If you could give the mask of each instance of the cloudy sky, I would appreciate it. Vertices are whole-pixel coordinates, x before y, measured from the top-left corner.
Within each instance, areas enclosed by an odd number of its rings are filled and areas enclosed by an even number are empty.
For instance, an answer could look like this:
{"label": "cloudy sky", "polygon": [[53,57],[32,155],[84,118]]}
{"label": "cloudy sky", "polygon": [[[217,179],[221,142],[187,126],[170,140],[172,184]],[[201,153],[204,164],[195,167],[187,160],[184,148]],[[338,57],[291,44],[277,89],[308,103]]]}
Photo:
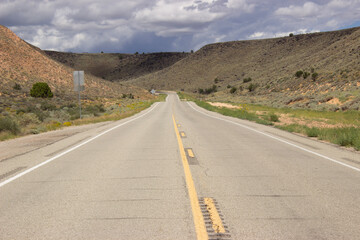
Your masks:
{"label": "cloudy sky", "polygon": [[351,27],[360,26],[360,0],[315,0],[311,1],[291,0],[154,0],[0,0],[0,24],[8,27],[25,40],[43,49],[77,52],[115,52],[130,53],[139,52],[184,51],[196,50],[206,44],[216,42],[262,38],[269,38],[287,35],[291,32],[295,33],[336,30]]}

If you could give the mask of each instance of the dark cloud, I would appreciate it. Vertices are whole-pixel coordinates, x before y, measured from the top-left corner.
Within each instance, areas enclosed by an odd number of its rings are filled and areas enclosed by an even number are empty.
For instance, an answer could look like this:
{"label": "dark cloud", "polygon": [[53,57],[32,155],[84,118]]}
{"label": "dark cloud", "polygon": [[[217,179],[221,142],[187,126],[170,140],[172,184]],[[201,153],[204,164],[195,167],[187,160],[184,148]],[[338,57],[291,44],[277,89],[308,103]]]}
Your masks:
{"label": "dark cloud", "polygon": [[274,37],[286,35],[291,32],[296,33],[303,33],[317,31],[334,30],[348,26],[358,25],[360,17],[360,0],[321,0],[307,1],[291,0],[287,1],[273,0],[268,1],[256,0],[134,0],[130,1],[106,0],[5,0],[1,2],[0,15],[0,23],[9,27],[25,40],[43,49],[79,52],[121,52],[130,53],[137,52],[174,51],[184,51],[195,50],[207,43],[245,39]]}

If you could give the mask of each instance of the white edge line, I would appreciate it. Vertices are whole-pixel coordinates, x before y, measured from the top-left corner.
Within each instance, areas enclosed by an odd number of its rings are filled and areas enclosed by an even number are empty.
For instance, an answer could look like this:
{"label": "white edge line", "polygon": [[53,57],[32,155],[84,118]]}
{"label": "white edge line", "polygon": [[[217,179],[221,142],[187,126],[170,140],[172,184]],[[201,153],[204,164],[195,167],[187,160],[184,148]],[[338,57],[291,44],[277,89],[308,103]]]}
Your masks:
{"label": "white edge line", "polygon": [[333,162],[352,169],[356,171],[360,172],[360,169],[347,164],[331,158],[313,151],[307,149],[299,146],[295,144],[289,142],[282,139],[263,132],[257,130],[239,123],[234,122],[226,119],[224,119],[214,116],[208,114],[200,111],[196,109],[188,102],[187,102],[192,109],[204,115],[220,120],[234,124],[247,129],[263,135],[276,140],[284,143],[307,152],[323,158]]}
{"label": "white edge line", "polygon": [[66,154],[90,142],[111,131],[117,128],[143,117],[155,109],[158,104],[158,102],[156,102],[152,108],[145,113],[139,116],[120,124],[105,131],[95,136],[90,139],[71,148],[51,158],[20,173],[0,183],[0,187],[2,187],[7,184],[23,176],[28,173],[29,173],[42,166]]}

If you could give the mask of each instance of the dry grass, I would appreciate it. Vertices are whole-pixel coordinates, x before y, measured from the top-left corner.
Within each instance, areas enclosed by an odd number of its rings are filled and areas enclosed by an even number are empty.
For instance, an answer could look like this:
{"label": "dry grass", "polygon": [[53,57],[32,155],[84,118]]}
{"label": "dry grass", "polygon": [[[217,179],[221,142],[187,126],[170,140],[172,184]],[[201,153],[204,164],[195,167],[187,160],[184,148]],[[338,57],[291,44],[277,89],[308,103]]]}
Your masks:
{"label": "dry grass", "polygon": [[164,101],[166,96],[167,95],[161,95],[154,99],[145,101],[137,99],[101,99],[91,102],[87,101],[82,103],[83,107],[82,112],[82,118],[80,119],[79,109],[78,104],[61,102],[62,106],[57,103],[61,103],[48,99],[39,99],[37,102],[27,103],[26,107],[14,109],[10,107],[3,109],[0,115],[0,141],[31,134],[36,134],[48,131],[56,130],[65,127],[76,125],[80,125],[108,121],[116,121],[133,115],[149,107],[156,101]]}

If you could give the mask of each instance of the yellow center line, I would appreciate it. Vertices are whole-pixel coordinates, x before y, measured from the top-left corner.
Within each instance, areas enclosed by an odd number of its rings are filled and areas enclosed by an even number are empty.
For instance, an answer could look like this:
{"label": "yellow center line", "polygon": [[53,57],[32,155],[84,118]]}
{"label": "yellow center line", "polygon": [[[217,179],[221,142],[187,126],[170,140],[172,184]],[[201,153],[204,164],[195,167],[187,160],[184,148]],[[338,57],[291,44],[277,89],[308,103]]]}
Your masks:
{"label": "yellow center line", "polygon": [[190,200],[192,211],[197,238],[199,240],[206,240],[208,239],[208,235],[206,230],[205,223],[203,217],[198,200],[198,199],[194,183],[192,177],[189,165],[187,160],[186,155],[180,135],[177,126],[174,115],[172,117],[173,119],[174,127],[178,142],[180,153],[182,160],[185,176],[186,183]]}
{"label": "yellow center line", "polygon": [[212,224],[212,226],[213,230],[217,233],[225,233],[225,229],[222,223],[222,221],[219,215],[212,198],[204,198],[204,202],[209,213]]}
{"label": "yellow center line", "polygon": [[195,157],[193,152],[192,149],[187,149],[188,153],[188,156],[192,158],[194,158]]}

